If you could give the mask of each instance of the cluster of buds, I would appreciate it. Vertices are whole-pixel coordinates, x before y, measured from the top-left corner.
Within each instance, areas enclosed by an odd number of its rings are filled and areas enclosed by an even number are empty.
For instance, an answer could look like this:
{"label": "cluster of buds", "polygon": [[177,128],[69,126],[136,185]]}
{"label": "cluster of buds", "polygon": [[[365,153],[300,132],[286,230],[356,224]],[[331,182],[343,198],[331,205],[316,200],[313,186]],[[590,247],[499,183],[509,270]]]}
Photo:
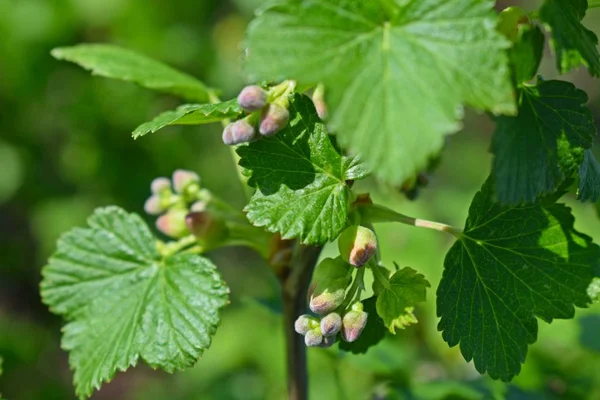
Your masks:
{"label": "cluster of buds", "polygon": [[223,219],[208,211],[207,207],[211,200],[212,196],[206,189],[201,188],[199,175],[194,172],[180,169],[174,172],[172,178],[160,177],[153,180],[151,184],[151,196],[145,201],[144,210],[151,215],[157,215],[156,226],[159,231],[169,237],[177,239],[192,234],[198,239],[199,243],[206,247],[223,239],[227,236],[227,228]]}
{"label": "cluster of buds", "polygon": [[362,303],[356,302],[342,315],[337,312],[331,312],[325,315],[316,317],[306,314],[300,316],[295,322],[295,329],[297,333],[304,336],[306,346],[311,347],[330,347],[337,341],[339,336],[346,342],[354,342],[359,338],[366,325],[368,314],[363,311]]}
{"label": "cluster of buds", "polygon": [[280,91],[275,87],[269,92],[261,87],[256,85],[251,85],[243,88],[237,98],[238,103],[243,110],[250,114],[243,118],[227,125],[224,129],[222,137],[224,143],[228,145],[235,145],[248,142],[255,140],[261,136],[267,137],[272,136],[285,127],[289,120],[288,102],[286,93],[279,96],[275,95]]}

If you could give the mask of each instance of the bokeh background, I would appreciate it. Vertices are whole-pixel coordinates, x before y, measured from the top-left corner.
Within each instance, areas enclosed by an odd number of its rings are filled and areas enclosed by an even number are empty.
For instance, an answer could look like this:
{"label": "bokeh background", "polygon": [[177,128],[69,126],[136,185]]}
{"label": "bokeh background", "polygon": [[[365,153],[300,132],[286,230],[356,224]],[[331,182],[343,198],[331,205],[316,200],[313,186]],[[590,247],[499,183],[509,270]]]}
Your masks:
{"label": "bokeh background", "polygon": [[[151,179],[181,167],[198,171],[207,187],[242,208],[243,198],[229,150],[221,144],[219,126],[172,127],[133,142],[129,134],[133,128],[162,111],[179,105],[178,99],[146,91],[131,84],[94,77],[74,65],[54,60],[49,53],[53,47],[84,42],[109,42],[137,50],[186,71],[223,90],[223,98],[232,98],[245,82],[240,66],[242,34],[260,0],[0,0],[0,355],[4,360],[0,391],[7,399],[75,399],[66,353],[60,349],[61,320],[50,314],[39,298],[40,269],[53,250],[58,234],[83,223],[95,207],[115,204],[141,214]],[[441,275],[444,255],[451,244],[451,236],[404,226],[380,226],[383,260],[413,267],[426,275],[432,284],[427,303],[416,311],[421,323],[385,340],[366,355],[354,356],[333,350],[309,349],[311,399],[370,399],[387,387],[396,388],[392,398],[417,399],[477,399],[498,398],[523,399],[600,399],[600,306],[578,311],[575,321],[540,322],[539,341],[531,347],[521,374],[509,385],[495,383],[477,373],[471,363],[466,363],[456,348],[449,349],[436,329],[435,290]],[[93,399],[285,399],[285,369],[277,284],[260,258],[244,248],[210,253],[232,289],[232,299],[212,346],[192,369],[173,375],[141,366],[121,374],[95,394]],[[491,157],[487,150],[494,125],[487,116],[468,112],[462,132],[449,137],[440,167],[415,202],[408,201],[402,194],[369,180],[359,187],[371,191],[377,200],[409,215],[463,225],[471,199],[490,171]],[[592,204],[578,204],[570,194],[565,201],[574,207],[577,228],[600,240],[600,221]],[[588,92],[593,113],[600,116],[599,85],[582,70],[564,77]],[[600,34],[600,9],[590,10],[584,23]],[[549,53],[540,70],[546,80],[557,76]],[[533,10],[538,1],[515,2]]]}

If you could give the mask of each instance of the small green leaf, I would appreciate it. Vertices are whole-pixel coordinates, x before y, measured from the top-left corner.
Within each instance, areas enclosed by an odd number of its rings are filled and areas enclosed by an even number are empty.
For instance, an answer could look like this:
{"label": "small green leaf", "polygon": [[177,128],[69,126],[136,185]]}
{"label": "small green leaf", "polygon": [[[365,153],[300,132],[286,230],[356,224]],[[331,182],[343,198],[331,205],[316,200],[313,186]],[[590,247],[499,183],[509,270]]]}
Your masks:
{"label": "small green leaf", "polygon": [[369,348],[377,344],[385,337],[387,330],[381,317],[377,314],[376,307],[377,297],[374,296],[363,301],[362,302],[364,311],[368,314],[367,323],[358,339],[353,342],[339,341],[339,349],[356,354],[366,353]]}
{"label": "small green leaf", "polygon": [[444,142],[444,136],[459,130],[463,104],[498,113],[513,113],[515,109],[505,49],[510,45],[495,29],[496,17],[493,0],[432,0],[395,2],[331,0],[286,0],[264,9],[249,26],[247,67],[254,80],[295,79],[307,84],[324,83],[331,116],[330,125],[342,145],[360,155],[378,177],[389,183],[400,184],[427,166],[429,158],[439,152]]}
{"label": "small green leaf", "polygon": [[228,101],[216,104],[185,104],[180,106],[175,110],[163,112],[152,120],[137,127],[132,134],[133,138],[136,139],[149,133],[153,133],[169,125],[195,125],[219,122],[225,119],[236,118],[242,114],[242,110],[239,106],[236,99],[233,99]]}
{"label": "small green leaf", "polygon": [[579,186],[577,196],[577,198],[583,202],[589,201],[594,202],[598,201],[600,197],[600,164],[595,158],[591,150],[589,149],[584,151],[584,160],[579,169]]}
{"label": "small green leaf", "polygon": [[534,86],[525,86],[519,89],[519,114],[515,117],[504,116],[497,118],[497,128],[492,141],[491,151],[495,155],[493,168],[497,185],[497,194],[500,201],[508,203],[532,202],[540,195],[554,192],[566,178],[570,177],[583,160],[583,149],[591,146],[596,130],[591,111],[584,105],[588,99],[587,94],[568,82],[552,80],[539,82]]}
{"label": "small green leaf", "polygon": [[137,214],[129,214],[115,206],[96,210],[88,220],[89,228],[74,228],[59,239],[57,250],[42,271],[41,291],[43,300],[54,313],[64,316],[68,323],[64,328],[62,347],[70,352],[69,363],[75,372],[74,379],[77,394],[81,398],[87,397],[104,382],[108,381],[117,373],[137,364],[140,357],[154,368],[160,367],[169,372],[191,366],[209,346],[220,319],[218,310],[227,304],[228,292],[215,267],[209,260],[196,255],[186,254],[175,255],[163,260],[156,250],[155,241],[148,227]]}
{"label": "small green leaf", "polygon": [[323,244],[336,238],[345,226],[348,214],[350,188],[344,183],[348,179],[356,179],[365,175],[365,169],[357,164],[358,160],[349,160],[340,154],[317,115],[312,101],[304,95],[297,94],[290,100],[290,121],[287,126],[273,137],[265,138],[237,148],[241,159],[239,163],[249,177],[248,184],[257,189],[246,208],[248,218],[255,226],[264,226],[269,232],[279,232],[284,239],[299,238],[305,244]]}
{"label": "small green leaf", "polygon": [[425,301],[426,293],[426,288],[431,286],[423,275],[408,267],[406,267],[395,272],[389,279],[389,286],[384,288],[378,297],[377,302],[377,313],[383,320],[385,325],[391,333],[395,333],[396,328],[404,329],[407,326],[417,322],[412,312],[416,303]]}
{"label": "small green leaf", "polygon": [[519,29],[517,41],[509,51],[509,56],[515,81],[518,85],[530,80],[535,76],[542,58],[544,47],[544,35],[539,27],[530,25],[521,25]]}
{"label": "small green leaf", "polygon": [[586,290],[600,267],[600,247],[592,243],[590,238],[576,231],[573,226],[574,220],[569,208],[549,198],[527,205],[505,206],[494,201],[494,182],[490,178],[473,200],[463,234],[448,252],[444,264],[444,273],[437,292],[437,314],[441,319],[438,326],[445,341],[451,346],[460,345],[461,352],[467,361],[473,360],[477,370],[482,373],[487,371],[491,378],[508,381],[518,374],[526,356],[528,346],[537,340],[538,318],[550,323],[555,318],[565,319],[574,317],[574,306],[585,307],[591,302]]}
{"label": "small green leaf", "polygon": [[585,28],[581,23],[587,9],[587,0],[546,0],[539,12],[540,18],[552,34],[550,43],[556,55],[557,68],[561,73],[565,73],[581,65],[586,66],[592,76],[600,76],[600,55],[597,48],[598,38],[593,32]]}
{"label": "small green leaf", "polygon": [[52,49],[51,55],[57,59],[73,62],[92,72],[93,75],[133,82],[143,87],[180,96],[191,101],[202,102],[209,102],[209,89],[201,82],[191,76],[176,70],[162,63],[135,52],[112,45],[102,44],[82,44],[75,46]]}

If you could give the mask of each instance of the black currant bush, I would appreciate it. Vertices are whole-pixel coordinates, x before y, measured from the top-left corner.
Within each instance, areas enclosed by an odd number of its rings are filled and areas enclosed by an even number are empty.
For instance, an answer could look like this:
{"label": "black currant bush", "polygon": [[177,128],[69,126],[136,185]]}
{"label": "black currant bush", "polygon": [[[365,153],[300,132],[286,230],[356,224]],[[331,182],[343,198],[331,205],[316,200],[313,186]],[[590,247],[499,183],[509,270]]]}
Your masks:
{"label": "black currant bush", "polygon": [[[569,82],[536,77],[547,37],[561,74],[583,65],[593,77],[600,75],[597,36],[580,23],[589,6],[585,0],[545,0],[538,10],[527,11],[513,6],[496,13],[491,0],[420,0],[404,1],[282,0],[262,8],[248,27],[243,60],[250,82],[235,99],[221,101],[218,90],[149,58],[111,45],[85,44],[55,49],[52,56],[79,64],[97,75],[128,81],[190,101],[134,129],[136,139],[171,125],[223,124],[222,143],[230,147],[249,200],[242,211],[212,192],[195,172],[177,169],[171,179],[160,177],[151,182],[145,212],[157,216],[156,228],[170,240],[158,240],[140,216],[114,206],[96,209],[86,227],[65,232],[43,271],[41,292],[44,303],[66,320],[62,345],[68,351],[78,397],[87,398],[106,381],[140,361],[171,372],[192,366],[209,347],[219,324],[221,310],[228,304],[229,288],[205,253],[218,248],[241,245],[251,247],[270,264],[281,285],[287,348],[290,399],[307,398],[306,347],[338,347],[349,353],[365,353],[386,336],[419,323],[414,309],[424,302],[430,283],[417,266],[384,265],[375,226],[395,222],[440,231],[453,239],[435,295],[440,335],[480,372],[507,383],[517,375],[538,335],[538,321],[573,318],[576,307],[586,307],[596,299],[600,264],[600,248],[588,236],[576,230],[570,208],[558,202],[567,192],[575,192],[579,200],[597,202],[600,196],[600,167],[591,150],[596,130],[585,92]],[[494,157],[489,176],[471,202],[464,229],[406,216],[375,202],[355,184],[369,177],[413,196],[435,166],[446,137],[460,129],[464,105],[490,114],[497,127],[489,147]],[[338,240],[336,255],[318,261],[323,246]]]}

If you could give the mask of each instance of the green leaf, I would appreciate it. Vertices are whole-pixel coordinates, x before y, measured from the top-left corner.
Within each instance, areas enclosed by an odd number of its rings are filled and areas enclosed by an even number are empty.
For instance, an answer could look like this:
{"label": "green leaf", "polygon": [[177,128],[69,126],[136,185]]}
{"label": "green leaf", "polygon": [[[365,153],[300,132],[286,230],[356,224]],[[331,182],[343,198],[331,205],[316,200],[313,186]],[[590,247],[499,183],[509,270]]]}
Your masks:
{"label": "green leaf", "polygon": [[509,51],[509,56],[513,72],[514,79],[518,85],[529,80],[533,79],[538,69],[543,54],[544,46],[544,35],[539,27],[530,25],[520,25],[517,41]]}
{"label": "green leaf", "polygon": [[425,301],[426,293],[426,288],[431,286],[423,275],[408,267],[406,267],[395,272],[389,279],[389,286],[385,287],[378,297],[376,306],[378,315],[383,319],[385,325],[391,333],[395,333],[395,328],[403,329],[407,326],[416,323],[417,321],[412,312],[416,303]]}
{"label": "green leaf", "polygon": [[219,122],[225,119],[236,118],[242,114],[242,110],[239,106],[236,99],[233,99],[225,102],[214,104],[185,104],[180,106],[175,110],[163,112],[152,120],[137,127],[132,134],[133,138],[136,139],[149,133],[153,133],[169,125],[195,125]]}
{"label": "green leaf", "polygon": [[566,205],[552,203],[555,199],[545,199],[529,205],[505,206],[494,201],[494,183],[490,178],[473,200],[463,234],[451,248],[445,259],[443,276],[437,291],[437,314],[441,319],[438,326],[445,340],[451,347],[460,344],[461,352],[467,361],[473,360],[477,370],[482,373],[487,372],[493,378],[508,381],[518,374],[526,356],[528,345],[536,342],[538,329],[536,316],[549,323],[556,318],[564,319],[574,317],[574,306],[586,307],[590,301],[586,291],[600,265],[600,248],[591,242],[590,238],[576,231],[573,226],[574,219]]}
{"label": "green leaf", "polygon": [[57,250],[43,270],[41,290],[43,300],[54,313],[64,316],[68,322],[64,329],[62,347],[70,352],[69,364],[75,370],[74,379],[77,394],[81,398],[87,397],[104,382],[109,380],[117,373],[137,364],[139,357],[154,368],[160,367],[169,372],[193,365],[210,343],[219,322],[219,309],[227,304],[228,290],[211,261],[197,255],[185,254],[175,255],[163,260],[156,250],[155,241],[148,227],[137,214],[129,214],[115,206],[96,210],[88,221],[89,229],[74,228],[59,239]]}
{"label": "green leaf", "polygon": [[376,307],[377,297],[374,296],[362,301],[363,311],[368,314],[367,323],[361,334],[357,340],[351,343],[343,341],[343,340],[339,342],[339,349],[356,354],[366,353],[369,348],[377,344],[385,337],[387,330],[381,317],[377,314]]}
{"label": "green leaf", "polygon": [[577,198],[583,202],[588,201],[595,202],[599,200],[600,196],[600,164],[595,158],[591,150],[589,149],[584,151],[584,160],[579,169],[579,186],[577,196]]}
{"label": "green leaf", "polygon": [[92,72],[93,75],[133,82],[143,87],[180,96],[191,101],[204,102],[209,100],[209,89],[201,82],[191,76],[176,70],[162,63],[135,52],[111,45],[103,44],[82,44],[75,46],[52,49],[51,55],[57,59],[73,62]]}
{"label": "green leaf", "polygon": [[331,0],[286,0],[263,10],[249,27],[247,68],[254,80],[290,78],[309,84],[324,83],[331,115],[330,126],[339,138],[340,144],[359,154],[379,178],[389,183],[400,184],[427,166],[429,158],[441,150],[445,136],[460,129],[463,103],[496,113],[513,113],[515,109],[505,50],[509,44],[495,29],[496,15],[492,0],[432,0],[395,2]]}
{"label": "green leaf", "polygon": [[583,160],[583,149],[591,146],[596,130],[592,114],[588,108],[584,106],[588,99],[587,95],[569,82],[551,80],[538,82],[536,86],[525,86],[519,89],[519,114],[515,117],[502,116],[497,119],[497,127],[492,142],[491,151],[495,156],[493,166],[497,187],[498,200],[508,203],[532,202],[540,195],[554,192],[566,178],[570,177]]}
{"label": "green leaf", "polygon": [[598,38],[593,32],[585,28],[581,23],[587,9],[587,0],[546,0],[539,12],[540,18],[552,34],[550,43],[556,55],[557,68],[561,73],[565,73],[581,65],[586,66],[592,76],[600,76],[600,55],[597,48]]}
{"label": "green leaf", "polygon": [[305,244],[323,244],[336,238],[343,229],[346,223],[350,198],[350,190],[345,181],[349,179],[357,179],[364,176],[365,169],[357,164],[358,160],[350,160],[340,154],[317,115],[312,101],[304,95],[296,94],[290,101],[290,123],[275,136],[261,139],[248,145],[238,147],[237,151],[241,158],[239,164],[249,177],[248,184],[257,189],[246,208],[248,218],[255,226],[264,226],[269,232],[279,232],[284,239],[299,238]]}

